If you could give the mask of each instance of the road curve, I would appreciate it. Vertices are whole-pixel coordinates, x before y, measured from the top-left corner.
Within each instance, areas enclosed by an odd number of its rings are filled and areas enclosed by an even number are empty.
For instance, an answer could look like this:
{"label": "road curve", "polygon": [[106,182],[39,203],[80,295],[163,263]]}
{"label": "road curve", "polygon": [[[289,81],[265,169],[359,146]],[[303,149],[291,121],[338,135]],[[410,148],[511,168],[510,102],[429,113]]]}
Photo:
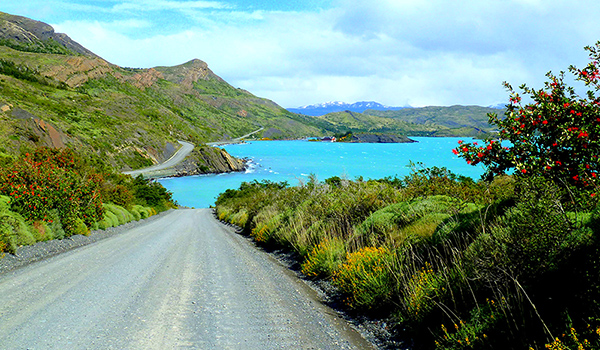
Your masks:
{"label": "road curve", "polygon": [[211,142],[207,143],[207,145],[212,146],[226,145],[227,144],[238,143],[242,141],[242,140],[263,130],[264,130],[264,127],[260,127],[260,128],[254,131],[242,136],[230,140]]}
{"label": "road curve", "polygon": [[174,210],[160,219],[142,224],[124,233],[72,251],[35,263],[0,276],[0,348],[8,349],[367,349],[372,347],[331,310],[321,304],[312,296],[309,288],[267,254],[257,249],[245,238],[215,220],[210,209]]}
{"label": "road curve", "polygon": [[155,171],[166,169],[172,167],[176,165],[182,161],[191,153],[194,148],[193,144],[183,141],[177,141],[183,146],[166,161],[160,164],[145,168],[136,170],[123,172],[124,174],[128,174],[134,177]]}

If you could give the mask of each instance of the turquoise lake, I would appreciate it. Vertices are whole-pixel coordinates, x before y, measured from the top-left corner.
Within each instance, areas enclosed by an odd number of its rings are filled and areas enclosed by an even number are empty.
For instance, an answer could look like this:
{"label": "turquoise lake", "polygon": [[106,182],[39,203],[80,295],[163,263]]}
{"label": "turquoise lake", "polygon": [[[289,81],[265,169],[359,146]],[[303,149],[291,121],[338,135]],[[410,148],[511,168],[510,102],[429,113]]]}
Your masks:
{"label": "turquoise lake", "polygon": [[361,176],[365,179],[379,179],[389,176],[397,176],[402,177],[410,173],[409,162],[420,162],[427,166],[446,167],[455,173],[470,177],[476,180],[485,172],[483,168],[468,165],[464,160],[451,153],[461,138],[441,138],[411,137],[418,143],[386,144],[372,144],[293,141],[256,141],[243,144],[235,144],[223,146],[232,156],[250,159],[249,166],[246,172],[214,175],[206,175],[159,179],[160,183],[173,193],[174,198],[180,205],[198,208],[212,206],[218,195],[229,188],[238,188],[242,182],[255,180],[288,181],[292,186],[307,181],[310,174],[315,174],[320,181],[333,176],[338,176],[349,179],[354,179]]}

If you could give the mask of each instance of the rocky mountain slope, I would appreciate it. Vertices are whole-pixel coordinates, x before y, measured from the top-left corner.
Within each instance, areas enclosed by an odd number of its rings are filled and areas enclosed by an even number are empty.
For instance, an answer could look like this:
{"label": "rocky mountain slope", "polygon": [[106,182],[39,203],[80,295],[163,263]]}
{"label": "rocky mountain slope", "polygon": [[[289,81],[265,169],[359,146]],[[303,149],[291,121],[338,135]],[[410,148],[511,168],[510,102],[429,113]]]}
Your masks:
{"label": "rocky mountain slope", "polygon": [[[179,146],[176,140],[184,140],[194,144],[234,138],[264,128],[254,137],[287,138],[319,135],[325,132],[307,117],[291,113],[271,101],[257,97],[242,89],[234,88],[209,69],[206,63],[196,59],[178,66],[137,69],[120,67],[104,60],[70,39],[67,35],[55,33],[51,26],[27,18],[0,13],[0,158],[14,155],[21,149],[42,145],[75,148],[90,156],[104,158],[114,169],[127,170],[147,166],[166,160]],[[206,160],[208,164],[219,163],[214,159]]]}

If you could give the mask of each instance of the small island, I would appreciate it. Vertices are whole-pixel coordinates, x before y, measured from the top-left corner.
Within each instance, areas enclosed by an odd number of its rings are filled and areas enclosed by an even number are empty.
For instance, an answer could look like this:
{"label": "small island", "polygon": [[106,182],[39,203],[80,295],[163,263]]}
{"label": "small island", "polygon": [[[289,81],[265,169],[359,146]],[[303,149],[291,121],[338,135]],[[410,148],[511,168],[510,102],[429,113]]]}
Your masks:
{"label": "small island", "polygon": [[413,143],[417,141],[411,139],[406,136],[402,135],[393,134],[387,133],[365,133],[361,132],[359,133],[347,132],[347,133],[330,137],[326,137],[315,139],[312,141],[333,142],[358,143]]}

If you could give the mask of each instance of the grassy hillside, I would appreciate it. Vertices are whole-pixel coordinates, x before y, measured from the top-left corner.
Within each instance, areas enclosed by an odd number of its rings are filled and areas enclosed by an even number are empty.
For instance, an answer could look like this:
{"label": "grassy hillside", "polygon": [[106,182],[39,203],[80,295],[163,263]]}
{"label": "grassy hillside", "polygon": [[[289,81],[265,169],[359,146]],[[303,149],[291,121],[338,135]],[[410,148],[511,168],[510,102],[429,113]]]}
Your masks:
{"label": "grassy hillside", "polygon": [[494,109],[475,106],[453,106],[451,107],[435,107],[411,108],[394,111],[384,111],[368,110],[362,113],[348,111],[331,113],[315,118],[322,128],[339,133],[350,131],[355,132],[388,133],[393,133],[410,136],[461,136],[480,137],[492,131],[488,121],[487,113],[499,111]]}
{"label": "grassy hillside", "polygon": [[0,31],[0,149],[3,154],[14,155],[23,147],[31,149],[44,145],[59,148],[65,146],[75,148],[85,153],[105,159],[116,169],[122,170],[147,166],[169,157],[178,145],[176,140],[185,140],[195,144],[234,138],[264,127],[257,137],[286,138],[321,135],[324,131],[309,120],[289,112],[271,101],[257,97],[246,91],[233,87],[213,73],[204,62],[196,59],[179,66],[144,69],[122,68],[105,61],[61,34],[55,34],[51,28],[43,23],[0,13],[0,23],[4,26]]}
{"label": "grassy hillside", "polygon": [[419,108],[407,108],[399,110],[387,111],[368,110],[364,112],[376,116],[398,120],[411,123],[427,125],[437,125],[453,129],[459,130],[463,128],[477,128],[482,130],[489,131],[490,127],[487,114],[492,113],[502,115],[504,111],[487,107],[475,106],[466,106],[457,105],[448,107],[438,106],[431,106]]}

